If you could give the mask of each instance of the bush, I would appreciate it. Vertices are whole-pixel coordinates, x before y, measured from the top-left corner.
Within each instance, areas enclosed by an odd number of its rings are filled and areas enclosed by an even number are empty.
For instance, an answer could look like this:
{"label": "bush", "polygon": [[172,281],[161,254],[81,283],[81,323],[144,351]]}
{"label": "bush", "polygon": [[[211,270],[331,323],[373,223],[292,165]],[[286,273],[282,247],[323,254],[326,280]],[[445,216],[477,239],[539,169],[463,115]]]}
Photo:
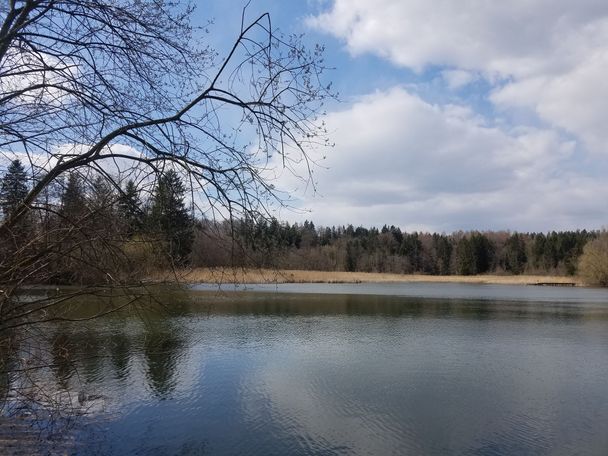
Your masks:
{"label": "bush", "polygon": [[167,252],[168,250],[166,243],[157,239],[147,238],[144,236],[136,236],[122,244],[121,249],[124,256],[123,261],[116,265],[120,272],[127,277],[138,280],[150,275],[153,271],[168,269],[171,267],[171,262]]}
{"label": "bush", "polygon": [[590,241],[584,246],[583,253],[579,260],[579,274],[585,283],[592,285],[608,286],[608,232],[602,232],[598,238]]}

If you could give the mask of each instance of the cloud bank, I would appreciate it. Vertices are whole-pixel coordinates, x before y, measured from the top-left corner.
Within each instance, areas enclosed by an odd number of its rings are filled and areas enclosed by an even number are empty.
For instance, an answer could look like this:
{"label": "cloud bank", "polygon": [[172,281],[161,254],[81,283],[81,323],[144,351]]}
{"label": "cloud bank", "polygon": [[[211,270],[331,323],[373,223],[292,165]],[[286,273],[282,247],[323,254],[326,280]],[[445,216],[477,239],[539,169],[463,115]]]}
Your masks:
{"label": "cloud bank", "polygon": [[[313,210],[311,218],[322,223],[398,224],[409,229],[450,230],[461,229],[497,229],[536,230],[602,227],[606,222],[606,205],[602,201],[608,185],[604,183],[608,164],[608,131],[603,124],[608,115],[608,85],[602,81],[608,70],[608,3],[600,1],[567,1],[461,2],[404,0],[335,0],[324,13],[308,18],[308,25],[340,39],[354,60],[364,54],[373,54],[399,68],[407,68],[442,84],[444,90],[458,94],[457,102],[433,103],[424,98],[411,83],[356,97],[347,109],[328,114],[326,120],[336,146],[327,159],[329,170],[316,176],[322,197],[305,201]],[[481,112],[471,100],[482,95],[492,109]],[[485,91],[476,93],[473,82],[484,81]]]}

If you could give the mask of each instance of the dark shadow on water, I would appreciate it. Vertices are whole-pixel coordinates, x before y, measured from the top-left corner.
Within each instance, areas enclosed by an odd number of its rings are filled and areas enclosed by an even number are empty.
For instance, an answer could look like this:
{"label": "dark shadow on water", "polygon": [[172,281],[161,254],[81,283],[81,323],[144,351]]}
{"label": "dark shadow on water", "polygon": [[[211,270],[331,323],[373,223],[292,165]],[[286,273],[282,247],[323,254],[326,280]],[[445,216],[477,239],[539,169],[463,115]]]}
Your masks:
{"label": "dark shadow on water", "polygon": [[576,320],[582,317],[608,321],[608,305],[593,303],[544,302],[540,303],[530,302],[451,299],[437,299],[393,296],[304,294],[274,293],[256,293],[238,292],[230,293],[196,292],[191,295],[190,312],[196,314],[198,304],[204,305],[205,312],[209,311],[211,315],[245,315],[264,316],[271,315],[284,317],[295,316],[334,315],[399,317],[419,318],[423,317],[472,319],[479,320],[544,319]]}

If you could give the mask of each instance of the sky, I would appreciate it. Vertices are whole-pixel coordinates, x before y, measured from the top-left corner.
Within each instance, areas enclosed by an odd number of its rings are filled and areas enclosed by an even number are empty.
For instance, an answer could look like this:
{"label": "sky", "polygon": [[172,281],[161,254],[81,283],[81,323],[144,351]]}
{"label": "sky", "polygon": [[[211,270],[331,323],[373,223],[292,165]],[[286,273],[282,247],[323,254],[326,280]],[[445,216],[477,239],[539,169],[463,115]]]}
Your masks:
{"label": "sky", "polygon": [[[608,3],[604,0],[516,0],[505,2],[474,0],[452,1],[404,0],[253,0],[245,12],[251,18],[268,10],[275,26],[287,33],[304,33],[307,44],[325,44],[327,64],[335,68],[328,77],[339,94],[339,101],[328,104],[325,118],[334,148],[310,153],[327,156],[315,170],[316,191],[304,190],[287,178],[277,184],[292,194],[299,211],[279,210],[276,216],[291,222],[309,219],[322,226],[349,224],[369,226],[395,225],[409,231],[503,230],[536,231],[603,228],[608,220],[608,129],[604,122],[608,117]],[[243,1],[206,0],[199,3],[194,22],[214,20],[206,39],[221,53],[238,32]]]}

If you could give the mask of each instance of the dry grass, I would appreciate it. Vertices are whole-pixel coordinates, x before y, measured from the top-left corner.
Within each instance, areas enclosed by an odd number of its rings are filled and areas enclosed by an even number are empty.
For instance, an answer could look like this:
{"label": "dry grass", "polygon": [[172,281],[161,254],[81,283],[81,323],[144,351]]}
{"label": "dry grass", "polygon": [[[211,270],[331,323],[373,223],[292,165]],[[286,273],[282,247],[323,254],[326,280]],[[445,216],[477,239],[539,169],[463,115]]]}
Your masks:
{"label": "dry grass", "polygon": [[199,268],[191,270],[174,271],[170,273],[156,274],[152,277],[153,280],[164,281],[178,280],[190,283],[326,283],[405,282],[438,282],[461,283],[494,284],[509,284],[532,285],[545,283],[582,285],[580,281],[573,277],[524,275],[492,275],[460,276],[456,275],[446,276],[437,276],[414,274],[409,275],[381,273],[319,271],[255,269],[224,268]]}

